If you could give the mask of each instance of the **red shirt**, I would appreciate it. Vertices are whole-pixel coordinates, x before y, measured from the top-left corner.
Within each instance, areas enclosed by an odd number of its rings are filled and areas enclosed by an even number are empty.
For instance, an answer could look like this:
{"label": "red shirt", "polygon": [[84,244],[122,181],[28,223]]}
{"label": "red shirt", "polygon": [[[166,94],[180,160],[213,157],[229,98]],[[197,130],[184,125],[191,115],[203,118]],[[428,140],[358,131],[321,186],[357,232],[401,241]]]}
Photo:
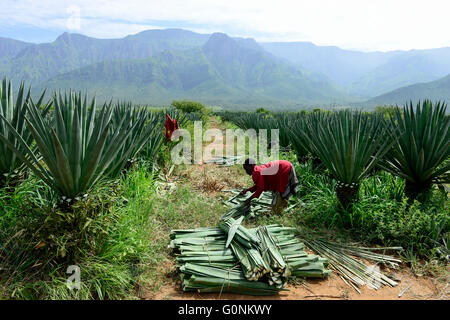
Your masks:
{"label": "red shirt", "polygon": [[255,166],[252,174],[252,178],[255,184],[249,191],[254,192],[251,198],[258,198],[263,191],[277,191],[283,193],[286,188],[291,167],[291,162],[284,160],[276,160],[260,166]]}

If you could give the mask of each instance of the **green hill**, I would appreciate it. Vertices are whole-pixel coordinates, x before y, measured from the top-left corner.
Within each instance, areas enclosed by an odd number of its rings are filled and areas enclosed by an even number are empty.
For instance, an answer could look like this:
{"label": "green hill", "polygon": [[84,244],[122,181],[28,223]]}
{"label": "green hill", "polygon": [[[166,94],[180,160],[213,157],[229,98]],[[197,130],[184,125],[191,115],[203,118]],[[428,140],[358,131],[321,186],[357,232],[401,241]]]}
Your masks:
{"label": "green hill", "polygon": [[275,106],[280,108],[310,105],[346,105],[359,100],[359,106],[365,107],[363,100],[378,96],[409,85],[437,80],[450,73],[450,48],[384,52],[359,52],[331,46],[317,46],[309,42],[273,43],[257,43],[253,39],[231,38],[224,34],[201,34],[181,29],[147,30],[121,39],[97,39],[78,34],[64,33],[51,43],[33,44],[0,37],[0,77],[6,76],[17,83],[23,79],[37,90],[49,85],[50,89],[80,88],[96,94],[105,99],[111,96],[130,99],[137,102],[165,104],[176,98],[199,99],[206,103],[242,106],[251,105]]}
{"label": "green hill", "polygon": [[10,59],[17,55],[20,52],[26,48],[30,46],[32,46],[32,44],[12,39],[0,37],[0,61]]}
{"label": "green hill", "polygon": [[410,100],[414,102],[423,101],[424,99],[439,100],[443,100],[450,104],[450,74],[442,78],[431,82],[424,83],[420,83],[403,87],[385,94],[378,96],[367,101],[367,104],[372,106],[379,105],[395,104],[402,105]]}
{"label": "green hill", "polygon": [[53,42],[28,46],[11,59],[0,63],[0,74],[4,74],[17,81],[24,80],[36,85],[57,75],[77,69],[94,63],[122,59],[142,59],[167,50],[178,49],[187,49],[203,45],[210,36],[179,29],[167,29],[165,30],[150,30],[118,39],[97,39],[78,34],[64,33]]}

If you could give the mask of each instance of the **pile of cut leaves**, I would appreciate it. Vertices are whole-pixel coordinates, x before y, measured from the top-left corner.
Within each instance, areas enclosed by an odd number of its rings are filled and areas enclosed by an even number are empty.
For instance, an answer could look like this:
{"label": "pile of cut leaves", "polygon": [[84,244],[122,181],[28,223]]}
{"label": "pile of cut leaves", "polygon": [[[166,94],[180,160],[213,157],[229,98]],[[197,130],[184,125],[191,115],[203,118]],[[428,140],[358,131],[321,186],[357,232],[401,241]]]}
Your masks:
{"label": "pile of cut leaves", "polygon": [[316,278],[325,278],[332,272],[326,269],[329,260],[305,252],[304,245],[295,235],[295,229],[278,225],[268,225],[250,229],[241,224],[244,218],[242,215],[238,220],[230,217],[221,221],[217,227],[211,227],[183,230],[173,230],[170,236],[171,240],[169,247],[177,253],[176,261],[180,272],[183,291],[232,293],[252,295],[274,295],[285,289],[288,277],[294,276]]}
{"label": "pile of cut leaves", "polygon": [[[224,190],[224,192],[228,192],[234,195],[223,203],[231,209],[220,217],[223,220],[231,217],[236,219],[242,216],[246,218],[254,218],[261,214],[267,214],[271,212],[272,194],[270,191],[266,191],[261,194],[260,197],[252,200],[252,205],[250,206],[246,205],[245,202],[251,195],[240,195],[241,189],[233,189],[229,190]],[[284,210],[284,214],[290,211],[294,208],[301,204],[301,202],[290,198],[289,203],[289,207]]]}
{"label": "pile of cut leaves", "polygon": [[216,157],[209,160],[204,161],[204,163],[209,164],[217,164],[221,166],[232,166],[238,164],[242,164],[243,156],[224,156],[220,157]]}
{"label": "pile of cut leaves", "polygon": [[[393,256],[384,254],[387,251],[402,251],[403,247],[394,247],[372,248],[353,246],[335,242],[331,242],[326,240],[307,237],[304,240],[308,248],[328,259],[330,264],[330,268],[335,269],[343,281],[360,293],[359,287],[365,286],[377,290],[384,286],[395,287],[398,283],[390,278],[381,271],[378,265],[385,266],[396,269],[401,261]],[[354,258],[357,257],[376,263],[373,265],[367,265],[362,262]],[[383,251],[383,253],[377,253],[374,251]]]}

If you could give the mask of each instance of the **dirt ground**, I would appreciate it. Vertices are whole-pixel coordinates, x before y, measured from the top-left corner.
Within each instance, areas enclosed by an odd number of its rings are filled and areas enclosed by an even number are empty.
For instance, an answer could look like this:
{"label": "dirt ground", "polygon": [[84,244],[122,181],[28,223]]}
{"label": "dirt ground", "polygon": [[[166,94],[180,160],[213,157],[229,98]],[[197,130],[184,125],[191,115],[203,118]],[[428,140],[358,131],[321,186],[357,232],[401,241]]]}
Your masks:
{"label": "dirt ground", "polygon": [[[394,287],[386,287],[376,290],[366,287],[359,288],[359,293],[343,281],[335,270],[327,279],[314,279],[300,280],[296,283],[291,283],[286,286],[288,290],[274,296],[252,296],[223,293],[210,294],[186,293],[181,290],[181,283],[173,276],[174,266],[166,265],[166,284],[156,292],[143,294],[145,299],[165,300],[169,299],[184,300],[207,300],[211,299],[238,300],[345,300],[419,300],[450,299],[450,286],[448,277],[442,279],[423,276],[419,277],[415,276],[410,268],[403,266],[397,270],[385,270],[385,274],[392,275],[399,284]],[[217,197],[220,191],[244,186],[249,183],[248,177],[238,175],[235,167],[222,167],[215,165],[205,164],[192,166],[185,170],[180,172],[180,177],[189,179],[196,189],[207,194],[212,197]],[[215,128],[220,128],[220,124],[214,120],[210,127]]]}
{"label": "dirt ground", "polygon": [[169,300],[173,299],[178,300],[215,300],[219,299],[230,300],[439,300],[443,299],[448,300],[450,297],[450,290],[449,286],[438,279],[433,279],[426,277],[415,277],[410,270],[406,268],[396,273],[400,280],[399,284],[395,287],[384,287],[378,290],[371,289],[366,287],[359,288],[361,292],[360,294],[348,285],[334,272],[326,279],[309,279],[302,283],[287,286],[288,291],[281,292],[278,296],[252,296],[232,294],[225,293],[221,294],[218,293],[212,294],[186,293],[182,291],[180,283],[176,282],[171,279],[171,283],[163,287],[157,293],[147,295],[146,299]]}

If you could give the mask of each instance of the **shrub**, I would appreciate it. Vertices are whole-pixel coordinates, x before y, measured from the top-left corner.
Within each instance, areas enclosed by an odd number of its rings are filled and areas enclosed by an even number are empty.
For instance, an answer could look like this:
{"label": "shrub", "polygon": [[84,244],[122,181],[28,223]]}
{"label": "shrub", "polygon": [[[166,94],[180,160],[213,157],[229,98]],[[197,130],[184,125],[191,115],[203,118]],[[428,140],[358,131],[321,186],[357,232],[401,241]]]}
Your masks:
{"label": "shrub", "polygon": [[268,114],[271,112],[267,110],[262,107],[257,109],[256,110],[255,112],[257,113],[264,114]]}
{"label": "shrub", "polygon": [[299,198],[304,204],[302,209],[297,213],[303,224],[313,228],[322,228],[338,230],[351,236],[355,239],[367,243],[388,246],[401,246],[405,249],[411,250],[421,256],[430,256],[448,238],[450,230],[450,219],[446,197],[436,190],[428,202],[421,204],[415,201],[411,206],[401,192],[405,183],[401,179],[382,171],[380,175],[362,179],[359,194],[359,201],[352,206],[351,210],[339,213],[338,206],[334,201],[333,186],[336,182],[331,178],[331,184],[325,175],[313,173],[309,164],[296,166],[297,175],[302,182],[299,189]]}
{"label": "shrub", "polygon": [[173,107],[183,112],[188,113],[192,113],[199,112],[203,113],[206,109],[205,105],[199,102],[192,101],[186,100],[174,100],[171,105]]}

